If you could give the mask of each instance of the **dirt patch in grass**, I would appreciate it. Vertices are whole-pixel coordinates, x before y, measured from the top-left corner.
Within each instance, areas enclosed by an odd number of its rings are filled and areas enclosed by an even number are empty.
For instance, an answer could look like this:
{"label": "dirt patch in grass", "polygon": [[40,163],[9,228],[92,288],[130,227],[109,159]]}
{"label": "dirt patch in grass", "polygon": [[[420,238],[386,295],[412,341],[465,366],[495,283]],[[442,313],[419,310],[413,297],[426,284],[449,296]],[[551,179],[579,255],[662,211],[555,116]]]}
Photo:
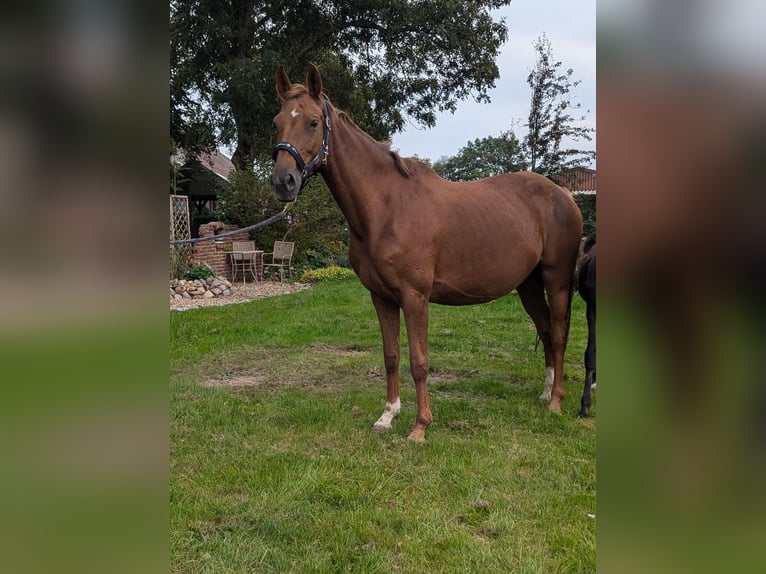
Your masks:
{"label": "dirt patch in grass", "polygon": [[332,354],[342,356],[357,356],[369,354],[371,351],[340,345],[332,345],[321,343],[310,346],[311,350],[316,352]]}
{"label": "dirt patch in grass", "polygon": [[429,383],[443,383],[445,384],[458,382],[459,378],[458,374],[440,371],[436,371],[438,372],[429,373],[428,377]]}
{"label": "dirt patch in grass", "polygon": [[240,388],[257,387],[263,385],[267,380],[264,375],[256,374],[242,374],[240,375],[233,375],[232,377],[207,379],[199,383],[201,386],[209,388]]}

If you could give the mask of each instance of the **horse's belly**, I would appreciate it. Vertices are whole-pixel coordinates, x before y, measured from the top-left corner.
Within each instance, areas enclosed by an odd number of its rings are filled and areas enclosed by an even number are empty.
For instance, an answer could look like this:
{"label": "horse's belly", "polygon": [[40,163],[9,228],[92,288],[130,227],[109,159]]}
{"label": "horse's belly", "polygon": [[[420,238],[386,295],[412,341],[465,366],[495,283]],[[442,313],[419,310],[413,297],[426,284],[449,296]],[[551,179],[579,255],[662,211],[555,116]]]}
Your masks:
{"label": "horse's belly", "polygon": [[523,279],[516,281],[512,280],[502,281],[494,281],[487,283],[461,282],[452,282],[438,279],[434,281],[429,300],[434,303],[446,305],[468,305],[488,302],[509,294]]}
{"label": "horse's belly", "polygon": [[495,253],[490,257],[482,257],[483,253],[477,250],[472,255],[459,258],[442,258],[435,270],[430,300],[436,303],[451,305],[465,305],[486,302],[497,299],[508,294],[525,280],[539,262],[539,253],[535,250],[513,250],[512,257]]}

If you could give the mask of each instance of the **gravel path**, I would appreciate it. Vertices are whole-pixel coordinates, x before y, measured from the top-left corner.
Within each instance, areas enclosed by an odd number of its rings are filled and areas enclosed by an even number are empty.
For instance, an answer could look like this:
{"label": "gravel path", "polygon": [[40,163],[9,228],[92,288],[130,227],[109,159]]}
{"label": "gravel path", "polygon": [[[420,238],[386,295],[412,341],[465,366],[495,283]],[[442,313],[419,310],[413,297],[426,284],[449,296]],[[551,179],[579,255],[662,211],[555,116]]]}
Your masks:
{"label": "gravel path", "polygon": [[170,300],[170,311],[180,311],[202,307],[219,306],[245,302],[261,298],[281,295],[296,291],[311,288],[309,284],[295,283],[283,283],[271,281],[264,281],[252,283],[233,283],[233,294],[207,299],[203,298]]}

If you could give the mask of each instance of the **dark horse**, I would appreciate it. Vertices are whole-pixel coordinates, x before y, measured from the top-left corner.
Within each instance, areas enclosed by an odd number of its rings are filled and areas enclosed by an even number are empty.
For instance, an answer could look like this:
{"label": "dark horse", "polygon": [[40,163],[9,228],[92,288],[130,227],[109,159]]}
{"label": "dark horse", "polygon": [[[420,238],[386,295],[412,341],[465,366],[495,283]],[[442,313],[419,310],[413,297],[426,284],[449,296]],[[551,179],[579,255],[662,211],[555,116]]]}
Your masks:
{"label": "dark horse", "polygon": [[544,345],[546,370],[543,396],[552,411],[559,411],[564,394],[563,361],[567,341],[573,281],[582,227],[581,213],[569,193],[547,179],[534,173],[513,173],[467,183],[447,182],[421,161],[402,158],[358,128],[345,113],[335,109],[324,96],[320,71],[310,64],[306,85],[292,84],[282,66],[276,74],[276,88],[283,105],[274,119],[279,142],[274,150],[273,191],[282,202],[294,202],[308,177],[320,171],[350,227],[350,264],[371,295],[381,328],[387,383],[387,398],[384,412],[373,428],[379,431],[390,430],[392,420],[399,412],[400,309],[403,314],[409,342],[411,374],[415,383],[417,399],[416,425],[408,437],[421,442],[432,419],[427,390],[429,302],[450,305],[478,304],[496,299],[516,289]]}
{"label": "dark horse", "polygon": [[584,357],[584,363],[586,371],[583,393],[581,399],[581,408],[579,416],[584,418],[588,416],[588,412],[591,405],[591,389],[596,386],[596,234],[595,232],[586,240],[583,250],[583,254],[578,271],[577,288],[580,295],[586,303],[586,313],[588,329],[588,341]]}

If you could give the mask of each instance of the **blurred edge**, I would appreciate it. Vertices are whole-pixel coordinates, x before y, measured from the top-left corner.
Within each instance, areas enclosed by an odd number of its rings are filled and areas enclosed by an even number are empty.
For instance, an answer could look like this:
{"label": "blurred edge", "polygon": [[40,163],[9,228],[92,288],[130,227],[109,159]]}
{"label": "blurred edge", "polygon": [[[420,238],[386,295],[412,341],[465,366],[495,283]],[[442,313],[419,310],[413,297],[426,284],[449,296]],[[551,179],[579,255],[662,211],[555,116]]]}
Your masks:
{"label": "blurred edge", "polygon": [[5,572],[168,572],[167,264],[168,42],[168,6],[149,2],[64,2],[9,4],[0,20],[2,104],[0,108],[0,266],[0,358],[4,395],[0,405],[0,447],[3,453],[3,516],[0,547]]}
{"label": "blurred edge", "polygon": [[766,532],[766,517],[762,484],[766,475],[766,392],[758,369],[764,344],[762,295],[766,286],[766,200],[762,173],[766,148],[766,67],[762,66],[766,40],[761,30],[765,10],[754,2],[629,2],[606,0],[599,3],[598,26],[599,329],[598,522],[598,570],[606,572],[763,572],[766,560],[759,548]]}
{"label": "blurred edge", "polygon": [[[759,551],[766,530],[763,495],[766,397],[757,369],[763,344],[764,198],[761,176],[765,144],[763,8],[754,2],[637,2],[606,0],[599,3],[599,263],[600,417],[598,428],[598,568],[605,572],[762,572],[766,561]],[[5,12],[1,25],[3,105],[0,109],[1,222],[0,329],[4,391],[0,443],[5,455],[2,543],[5,570],[17,572],[167,572],[167,304],[166,300],[167,6],[148,2],[30,3]]]}

